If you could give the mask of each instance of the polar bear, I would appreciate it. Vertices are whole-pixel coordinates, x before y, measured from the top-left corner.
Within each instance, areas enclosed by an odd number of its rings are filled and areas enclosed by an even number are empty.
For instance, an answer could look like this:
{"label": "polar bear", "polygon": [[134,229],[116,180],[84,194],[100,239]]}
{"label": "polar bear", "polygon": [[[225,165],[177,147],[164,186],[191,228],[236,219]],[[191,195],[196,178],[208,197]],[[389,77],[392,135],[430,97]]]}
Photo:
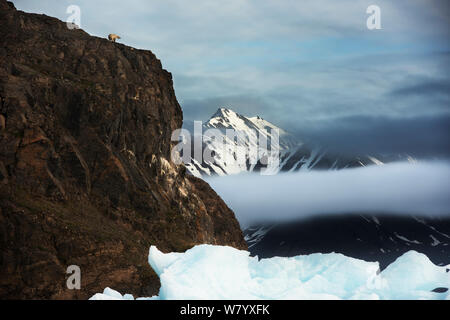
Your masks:
{"label": "polar bear", "polygon": [[121,37],[115,34],[109,34],[108,37],[109,40],[113,42],[116,42],[117,39],[121,39]]}

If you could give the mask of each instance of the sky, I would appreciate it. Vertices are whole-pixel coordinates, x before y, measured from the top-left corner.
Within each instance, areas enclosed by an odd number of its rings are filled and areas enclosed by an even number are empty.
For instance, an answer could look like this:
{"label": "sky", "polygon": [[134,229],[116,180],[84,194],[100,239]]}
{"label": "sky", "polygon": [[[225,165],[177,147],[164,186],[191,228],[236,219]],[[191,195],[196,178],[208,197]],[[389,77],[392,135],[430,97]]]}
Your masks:
{"label": "sky", "polygon": [[[401,152],[427,157],[450,157],[450,1],[444,0],[229,0],[131,0],[125,1],[51,0],[13,0],[16,7],[21,10],[54,16],[65,21],[69,15],[66,11],[69,5],[78,5],[81,10],[81,27],[90,34],[105,37],[111,32],[122,36],[121,42],[134,47],[152,50],[162,62],[163,67],[173,74],[175,90],[186,121],[199,120],[206,121],[218,107],[224,106],[244,115],[253,116],[258,115],[307,141],[315,141],[331,149],[363,153],[382,153]],[[366,23],[368,17],[367,8],[374,4],[380,8],[381,30],[368,30]]]}

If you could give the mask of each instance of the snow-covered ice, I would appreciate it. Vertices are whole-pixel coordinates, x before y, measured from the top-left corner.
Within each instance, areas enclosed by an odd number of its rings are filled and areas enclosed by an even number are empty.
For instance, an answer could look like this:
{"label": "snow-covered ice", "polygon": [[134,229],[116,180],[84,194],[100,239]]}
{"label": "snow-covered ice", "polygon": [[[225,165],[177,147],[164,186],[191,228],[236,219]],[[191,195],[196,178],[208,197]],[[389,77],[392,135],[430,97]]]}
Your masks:
{"label": "snow-covered ice", "polygon": [[134,298],[132,295],[128,294],[123,295],[119,293],[119,292],[108,287],[104,289],[103,293],[98,293],[93,296],[88,300],[134,300]]}
{"label": "snow-covered ice", "polygon": [[[450,273],[446,271],[450,266],[444,267],[436,266],[423,254],[413,251],[407,252],[380,273],[378,263],[359,260],[335,253],[323,254],[319,253],[288,258],[278,257],[260,260],[256,257],[250,257],[249,252],[225,246],[199,245],[183,253],[172,253],[164,254],[155,247],[151,246],[148,259],[151,266],[160,277],[161,285],[159,295],[148,299],[320,299],[450,299],[449,291],[442,293],[431,292],[437,288],[450,288]],[[131,295],[123,295],[107,287],[104,292],[93,295],[92,300],[116,299],[133,299]]]}

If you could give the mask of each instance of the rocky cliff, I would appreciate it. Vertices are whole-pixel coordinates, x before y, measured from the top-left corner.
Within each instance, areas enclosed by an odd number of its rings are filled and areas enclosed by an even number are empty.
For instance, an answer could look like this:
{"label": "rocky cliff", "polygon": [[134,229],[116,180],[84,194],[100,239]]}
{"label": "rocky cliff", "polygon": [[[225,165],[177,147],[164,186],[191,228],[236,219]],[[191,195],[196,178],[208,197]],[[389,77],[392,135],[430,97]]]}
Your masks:
{"label": "rocky cliff", "polygon": [[[159,60],[150,51],[140,50],[89,35],[81,30],[69,30],[65,23],[51,17],[17,11],[10,2],[0,1],[0,298],[41,298],[45,299],[78,298],[83,299],[110,286],[120,291],[145,297],[157,293],[160,282],[147,263],[148,249],[152,244],[167,251],[182,251],[196,244],[205,243],[227,245],[247,249],[242,234],[233,213],[213,190],[202,180],[186,175],[184,166],[175,166],[170,160],[172,130],[182,126],[182,112],[173,90],[171,74],[163,69]],[[77,264],[81,269],[81,290],[66,289],[66,267]]]}

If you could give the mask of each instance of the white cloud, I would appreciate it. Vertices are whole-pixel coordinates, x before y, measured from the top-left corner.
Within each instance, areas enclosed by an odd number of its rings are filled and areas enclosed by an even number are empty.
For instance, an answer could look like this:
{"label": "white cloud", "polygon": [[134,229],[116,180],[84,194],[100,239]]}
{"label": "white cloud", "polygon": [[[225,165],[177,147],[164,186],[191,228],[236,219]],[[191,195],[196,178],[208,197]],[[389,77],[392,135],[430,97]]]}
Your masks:
{"label": "white cloud", "polygon": [[430,162],[414,164],[399,163],[353,169],[347,169],[336,171],[319,171],[288,173],[271,176],[264,176],[256,174],[240,175],[206,179],[214,189],[234,211],[242,227],[247,227],[256,222],[280,222],[309,217],[314,215],[353,213],[362,214],[367,213],[423,215],[427,216],[444,215],[450,215],[450,164],[446,162]]}

